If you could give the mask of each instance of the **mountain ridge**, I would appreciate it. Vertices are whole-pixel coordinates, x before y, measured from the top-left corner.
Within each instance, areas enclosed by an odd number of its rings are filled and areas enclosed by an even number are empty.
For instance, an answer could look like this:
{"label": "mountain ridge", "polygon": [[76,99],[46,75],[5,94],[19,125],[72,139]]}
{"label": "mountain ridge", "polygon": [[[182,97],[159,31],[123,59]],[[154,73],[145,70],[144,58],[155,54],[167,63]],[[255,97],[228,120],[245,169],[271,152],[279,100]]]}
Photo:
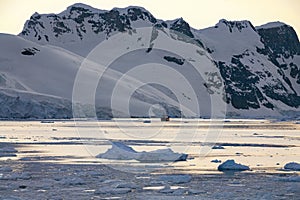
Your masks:
{"label": "mountain ridge", "polygon": [[[169,53],[159,52],[163,55],[156,55],[156,47],[165,42],[167,46],[178,45],[192,52],[193,44],[201,55],[207,56],[212,64],[211,71],[203,68],[198,70],[205,72],[204,79],[192,84],[194,88],[198,88],[200,97],[204,95],[212,96],[215,85],[207,81],[211,80],[206,74],[219,73],[224,86],[225,94],[224,101],[228,106],[227,117],[299,117],[300,97],[300,43],[296,33],[292,27],[281,22],[274,22],[256,27],[248,20],[238,21],[229,21],[222,19],[214,26],[198,30],[193,28],[182,18],[165,21],[154,17],[149,11],[141,7],[131,6],[124,8],[114,8],[110,10],[100,10],[84,4],[75,4],[70,6],[64,11],[58,14],[41,14],[35,13],[26,22],[23,30],[18,36],[35,43],[31,45],[24,45],[24,49],[12,49],[8,57],[14,57],[15,51],[20,51],[22,59],[27,56],[28,63],[35,61],[36,71],[41,64],[40,56],[46,51],[42,47],[46,47],[59,54],[65,49],[67,53],[60,59],[69,60],[68,68],[72,68],[71,64],[75,58],[76,65],[66,87],[58,93],[59,84],[54,88],[49,84],[46,89],[36,87],[32,90],[47,95],[52,91],[51,95],[71,100],[70,95],[65,95],[63,90],[70,90],[76,72],[84,58],[98,44],[111,38],[119,32],[128,34],[127,40],[131,40],[134,34],[138,41],[140,32],[134,33],[140,28],[149,28],[155,31],[156,36],[152,37],[150,43],[144,47],[146,54],[137,54],[141,57],[132,56],[128,61],[134,63],[136,59],[152,60],[159,63],[168,64],[178,71],[178,66],[182,66],[186,71],[190,70],[189,66],[198,55],[192,53],[187,57],[180,57]],[[134,95],[137,101],[163,105],[164,109],[178,117],[182,116],[179,108],[168,100],[169,97],[174,98],[167,90],[154,85],[154,88],[170,96],[167,98],[152,90],[159,98],[155,100],[151,97],[149,88],[141,90],[139,94]],[[7,77],[16,77],[16,71],[4,70],[0,68],[0,72]],[[1,58],[0,67],[5,64],[14,65],[15,69],[20,68],[21,64],[8,62]],[[22,80],[26,73],[18,73],[16,80]],[[192,79],[191,72],[180,71],[180,73],[187,73],[187,80]],[[63,70],[70,73],[63,64],[56,64]],[[110,116],[106,111],[111,109],[107,103],[104,117]],[[103,102],[104,96],[110,94],[105,92],[98,97]],[[146,116],[141,112],[135,111],[134,116]],[[205,111],[201,116],[210,117],[209,111]],[[23,80],[22,85],[28,86],[29,81]],[[117,71],[124,73],[124,69],[116,67]],[[62,76],[58,83],[65,84]],[[180,91],[186,99],[186,91]],[[114,81],[120,75],[114,74]],[[142,103],[136,103],[140,106],[146,106]],[[200,100],[205,105],[206,101]],[[64,91],[68,94],[72,91]]]}

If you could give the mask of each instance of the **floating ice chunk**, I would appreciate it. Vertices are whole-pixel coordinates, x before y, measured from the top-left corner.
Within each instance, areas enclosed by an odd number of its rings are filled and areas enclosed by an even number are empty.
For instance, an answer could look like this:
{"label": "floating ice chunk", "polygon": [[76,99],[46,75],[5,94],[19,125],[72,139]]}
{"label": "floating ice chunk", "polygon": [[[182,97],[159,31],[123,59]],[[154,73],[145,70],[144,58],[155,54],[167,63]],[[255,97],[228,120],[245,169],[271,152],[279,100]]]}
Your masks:
{"label": "floating ice chunk", "polygon": [[169,162],[178,161],[186,161],[188,155],[186,154],[181,154],[173,152],[172,150],[168,148],[169,149],[161,149],[153,151],[147,152],[142,152],[138,153],[139,155],[136,160],[138,160],[142,162],[154,162],[152,161],[158,162],[171,161]]}
{"label": "floating ice chunk", "polygon": [[223,161],[216,159],[212,160],[211,161],[211,162],[216,163],[221,163]]}
{"label": "floating ice chunk", "polygon": [[134,150],[132,150],[134,149],[120,142],[112,142],[113,146],[117,147],[123,150],[134,153],[138,153]]}
{"label": "floating ice chunk", "polygon": [[0,151],[0,157],[15,157],[18,155],[11,153],[1,153]]}
{"label": "floating ice chunk", "polygon": [[297,176],[292,175],[294,176],[282,177],[280,177],[274,180],[280,181],[287,182],[300,182],[300,176],[296,175]]}
{"label": "floating ice chunk", "polygon": [[14,179],[28,180],[32,178],[31,174],[27,172],[23,172],[20,174],[13,174],[12,177]]}
{"label": "floating ice chunk", "polygon": [[0,199],[4,200],[22,200],[22,199],[17,197],[11,196],[2,198]]}
{"label": "floating ice chunk", "polygon": [[27,180],[31,179],[31,175],[27,172],[22,172],[24,173],[19,173],[5,174],[1,177],[0,178],[0,179],[5,180]]}
{"label": "floating ice chunk", "polygon": [[289,162],[291,163],[287,163],[284,167],[285,170],[298,171],[300,171],[300,164],[295,162]]}
{"label": "floating ice chunk", "polygon": [[102,184],[104,187],[117,188],[125,188],[136,189],[140,187],[136,184],[135,183],[122,180],[112,179],[108,179],[110,180],[106,180],[102,182]]}
{"label": "floating ice chunk", "polygon": [[159,180],[165,182],[166,182],[174,184],[179,184],[186,183],[190,182],[192,178],[191,177],[190,175],[184,175],[177,174],[173,175],[163,175],[159,177]]}
{"label": "floating ice chunk", "polygon": [[148,152],[142,151],[144,152],[138,152],[133,149],[130,147],[120,142],[112,142],[112,147],[105,152],[105,153],[97,155],[96,157],[99,158],[118,160],[137,160],[143,162],[167,162],[180,161],[184,161],[186,160],[188,155],[186,154],[182,154],[173,152],[171,149],[162,149]]}
{"label": "floating ice chunk", "polygon": [[96,157],[99,158],[109,159],[118,160],[132,160],[137,159],[138,155],[138,153],[130,147],[120,142],[112,142],[112,147],[105,152],[105,153],[97,155]]}
{"label": "floating ice chunk", "polygon": [[13,171],[11,167],[7,166],[5,167],[0,167],[0,172],[12,172]]}
{"label": "floating ice chunk", "polygon": [[131,182],[122,182],[124,183],[119,183],[117,186],[117,188],[125,188],[136,189],[140,187],[136,184]]}
{"label": "floating ice chunk", "polygon": [[110,194],[114,195],[119,194],[126,194],[132,191],[131,190],[130,188],[119,188],[107,187],[103,187],[95,191],[95,194]]}
{"label": "floating ice chunk", "polygon": [[203,193],[204,192],[196,189],[189,189],[188,192],[188,194],[196,195],[197,194]]}
{"label": "floating ice chunk", "polygon": [[250,170],[250,168],[248,166],[236,163],[235,162],[234,160],[228,160],[218,166],[218,170],[221,171],[228,171],[230,170],[235,171],[239,171]]}
{"label": "floating ice chunk", "polygon": [[77,177],[68,177],[61,179],[59,182],[63,185],[68,185],[72,186],[77,185],[84,185],[85,183],[81,178]]}
{"label": "floating ice chunk", "polygon": [[169,194],[174,192],[174,189],[173,191],[169,185],[166,185],[164,188],[159,191],[160,193]]}
{"label": "floating ice chunk", "polygon": [[0,147],[0,152],[3,153],[15,153],[18,151],[12,147],[2,147],[1,149]]}
{"label": "floating ice chunk", "polygon": [[18,152],[14,147],[7,143],[0,143],[0,157],[16,157],[16,154],[14,154]]}
{"label": "floating ice chunk", "polygon": [[226,149],[224,147],[219,145],[216,145],[211,148],[213,149]]}
{"label": "floating ice chunk", "polygon": [[179,195],[179,196],[183,195],[187,193],[187,189],[183,188],[177,188],[179,189],[175,189],[172,194],[175,195]]}
{"label": "floating ice chunk", "polygon": [[176,187],[167,185],[165,186],[161,189],[159,191],[160,193],[167,194],[178,195],[180,196],[186,193],[187,193],[187,189],[185,188],[183,188],[175,186]]}

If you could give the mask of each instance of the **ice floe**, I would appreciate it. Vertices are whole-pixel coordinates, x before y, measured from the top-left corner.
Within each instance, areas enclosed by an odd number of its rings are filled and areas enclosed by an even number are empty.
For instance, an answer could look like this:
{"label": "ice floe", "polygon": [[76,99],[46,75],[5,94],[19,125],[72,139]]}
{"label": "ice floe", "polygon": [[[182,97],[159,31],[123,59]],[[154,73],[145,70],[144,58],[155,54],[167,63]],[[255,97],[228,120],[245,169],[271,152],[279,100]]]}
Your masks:
{"label": "ice floe", "polygon": [[102,187],[95,191],[95,194],[109,194],[113,195],[120,194],[126,194],[132,191],[131,190],[130,188],[115,188],[107,186],[108,187]]}
{"label": "ice floe", "polygon": [[17,151],[11,144],[5,143],[0,143],[0,157],[15,157],[17,152]]}
{"label": "ice floe", "polygon": [[158,178],[160,182],[161,181],[166,182],[174,184],[179,184],[186,183],[190,182],[192,178],[191,177],[190,175],[182,175],[178,174],[172,175],[173,174],[169,175],[162,175]]}
{"label": "ice floe", "polygon": [[2,174],[4,175],[0,176],[0,181],[1,179],[4,180],[28,180],[32,178],[31,174],[27,172],[23,172],[21,173]]}
{"label": "ice floe", "polygon": [[300,176],[296,175],[294,176],[281,177],[274,179],[278,181],[289,182],[300,182]]}
{"label": "ice floe", "polygon": [[65,185],[72,185],[70,186],[79,185],[83,185],[85,184],[85,180],[84,182],[81,178],[77,177],[65,177],[60,180],[59,181],[60,184]]}

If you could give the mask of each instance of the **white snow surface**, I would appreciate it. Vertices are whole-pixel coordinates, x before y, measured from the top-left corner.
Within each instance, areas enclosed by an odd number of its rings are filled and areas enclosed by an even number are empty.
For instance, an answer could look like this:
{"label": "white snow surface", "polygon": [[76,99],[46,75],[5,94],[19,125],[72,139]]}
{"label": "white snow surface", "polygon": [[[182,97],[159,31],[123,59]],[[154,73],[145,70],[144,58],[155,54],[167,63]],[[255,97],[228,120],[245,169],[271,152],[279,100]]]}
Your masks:
{"label": "white snow surface", "polygon": [[[215,26],[197,31],[196,33],[201,39],[207,47],[214,51],[212,54],[213,58],[219,61],[230,62],[233,55],[238,55],[242,53],[247,50],[256,51],[256,47],[264,47],[260,40],[260,36],[258,35],[249,21],[237,21],[231,22],[224,20],[220,20]],[[237,25],[238,25],[242,28],[240,30]],[[233,25],[227,24],[229,23],[233,23]]]}

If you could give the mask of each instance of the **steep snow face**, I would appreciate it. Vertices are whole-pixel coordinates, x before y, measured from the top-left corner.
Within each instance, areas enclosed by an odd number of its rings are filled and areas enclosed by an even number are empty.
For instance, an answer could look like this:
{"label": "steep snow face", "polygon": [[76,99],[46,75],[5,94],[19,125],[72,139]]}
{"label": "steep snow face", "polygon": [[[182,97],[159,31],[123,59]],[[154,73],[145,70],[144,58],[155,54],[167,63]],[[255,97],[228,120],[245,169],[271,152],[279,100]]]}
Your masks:
{"label": "steep snow face", "polygon": [[206,29],[200,30],[197,33],[199,38],[204,42],[214,59],[225,62],[230,62],[233,55],[236,55],[248,50],[256,51],[256,47],[264,47],[260,40],[260,36],[256,32],[256,31],[251,22],[247,21],[235,21],[231,22],[223,19],[218,22],[215,26]]}
{"label": "steep snow face", "polygon": [[60,48],[55,48],[47,46],[42,46],[33,42],[25,40],[21,37],[10,35],[0,34],[0,42],[4,48],[0,48],[1,71],[2,77],[5,77],[5,81],[2,81],[3,87],[40,93],[57,96],[70,99],[72,95],[72,91],[70,89],[72,88],[76,73],[80,65],[82,58],[79,56]]}
{"label": "steep snow face", "polygon": [[[79,103],[86,104],[95,104],[98,117],[103,118],[112,117],[111,110],[116,110],[114,117],[122,117],[139,116],[148,117],[153,105],[160,105],[167,114],[176,117],[184,116],[189,117],[196,117],[201,115],[197,106],[201,106],[201,114],[206,117],[211,115],[210,107],[201,102],[210,103],[210,95],[220,94],[222,86],[221,79],[213,62],[196,41],[186,41],[175,33],[161,28],[153,27],[145,31],[136,29],[135,33],[127,32],[120,34],[122,42],[114,36],[109,37],[104,44],[111,46],[102,48],[82,63],[83,58],[62,48],[48,45],[40,45],[16,36],[2,34],[0,39],[3,44],[10,45],[10,49],[1,49],[2,57],[1,62],[2,66],[10,66],[1,68],[4,88],[20,89],[44,95],[52,95],[57,98],[64,98],[71,102],[74,85],[80,85],[84,91],[91,91],[90,95],[95,95],[89,103],[83,99],[79,99]],[[114,90],[117,83],[120,92],[117,97],[117,105],[125,105],[130,96],[130,114],[122,113],[122,108],[113,108],[111,104]],[[139,71],[143,76],[136,77],[130,74],[131,70],[138,66],[142,66],[144,70]],[[122,55],[127,55],[115,60],[109,60],[117,51],[121,51]],[[101,78],[99,85],[97,81],[95,92],[90,90],[93,86],[91,80],[97,80]],[[77,81],[76,76],[79,69],[81,74],[85,75],[84,79]],[[166,46],[175,48],[174,52],[165,50]],[[165,87],[153,84],[156,80]],[[160,117],[162,114],[156,115],[154,111],[154,116]],[[170,77],[170,71],[175,74]],[[190,62],[198,63],[193,66]],[[9,85],[7,79],[11,77]],[[87,68],[78,68],[83,65]],[[109,64],[109,70],[105,69]],[[189,87],[184,83],[190,83]],[[105,71],[103,75],[98,74]],[[79,95],[85,97],[89,95]],[[187,111],[182,114],[182,110]],[[176,86],[178,82],[182,83]],[[125,79],[122,77],[126,74]],[[132,91],[136,86],[136,90]]]}
{"label": "steep snow face", "polygon": [[63,49],[42,46],[14,35],[0,34],[0,42],[4,48],[0,48],[0,94],[1,98],[0,118],[11,119],[30,119],[55,118],[59,119],[72,117],[72,113],[71,90],[76,72],[81,61],[80,57]]}

